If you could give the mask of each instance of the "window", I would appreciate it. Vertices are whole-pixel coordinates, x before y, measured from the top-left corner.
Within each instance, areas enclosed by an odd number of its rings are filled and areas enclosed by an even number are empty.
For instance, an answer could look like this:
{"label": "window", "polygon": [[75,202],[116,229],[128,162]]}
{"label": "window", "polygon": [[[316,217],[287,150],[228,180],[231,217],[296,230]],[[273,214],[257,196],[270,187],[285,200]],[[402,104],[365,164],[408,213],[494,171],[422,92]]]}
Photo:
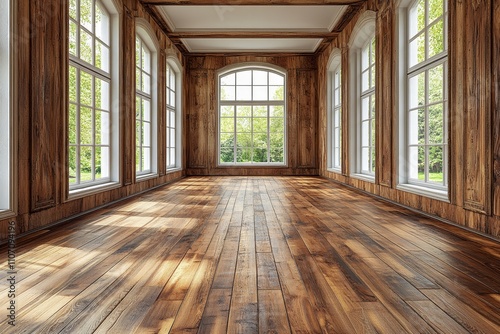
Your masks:
{"label": "window", "polygon": [[401,172],[402,178],[399,183],[414,185],[446,192],[447,188],[447,171],[448,167],[447,150],[447,70],[447,0],[419,0],[411,2],[403,3],[399,11],[402,21],[406,26],[400,27],[401,33],[407,35],[400,41],[400,68],[403,73],[406,93],[400,102],[400,106],[402,122],[400,127],[402,135],[400,140],[405,148],[405,156],[400,158]]}
{"label": "window", "polygon": [[375,23],[376,14],[371,11],[365,11],[358,20],[349,43],[350,49],[349,57],[350,69],[350,110],[351,130],[350,141],[352,142],[350,154],[351,158],[351,171],[354,175],[368,180],[373,182],[375,175],[376,155],[375,98],[375,91],[376,75],[375,60],[376,56]]}
{"label": "window", "polygon": [[359,116],[360,124],[359,132],[360,136],[361,158],[361,173],[374,175],[375,171],[375,38],[373,37],[362,49],[360,62],[361,74],[359,78],[361,81],[360,102],[360,111]]}
{"label": "window", "polygon": [[408,111],[407,119],[408,127],[408,182],[445,188],[447,184],[446,180],[447,160],[446,130],[447,96],[446,81],[447,73],[446,30],[446,5],[444,0],[433,0],[427,1],[421,0],[416,2],[409,8],[408,17]]}
{"label": "window", "polygon": [[332,53],[328,68],[328,126],[329,148],[328,152],[329,156],[329,169],[341,170],[341,144],[342,128],[341,124],[342,116],[341,85],[341,54],[339,49],[335,49]]}
{"label": "window", "polygon": [[138,25],[136,39],[136,176],[143,176],[152,174],[157,171],[157,148],[156,144],[157,138],[157,125],[156,121],[157,115],[157,105],[156,101],[157,97],[156,72],[157,56],[156,52],[157,48],[155,44],[151,38],[152,34],[148,33],[149,26]]}
{"label": "window", "polygon": [[69,150],[68,154],[69,172],[69,191],[107,183],[118,180],[118,119],[117,110],[112,106],[112,101],[118,98],[117,71],[116,53],[117,45],[112,43],[112,37],[117,35],[118,21],[116,17],[116,11],[112,5],[104,1],[92,0],[71,0],[69,6],[69,93],[68,126]]}
{"label": "window", "polygon": [[166,84],[166,98],[167,102],[166,111],[167,112],[166,119],[166,136],[167,140],[166,145],[166,159],[167,171],[181,167],[181,101],[180,94],[182,85],[181,84],[181,73],[180,66],[175,58],[169,58],[167,61]]}
{"label": "window", "polygon": [[15,175],[13,165],[14,161],[13,122],[14,108],[12,96],[13,92],[11,70],[14,64],[11,49],[12,24],[14,1],[0,1],[0,33],[4,38],[0,38],[0,59],[2,59],[0,66],[0,102],[3,107],[0,117],[0,155],[3,159],[0,159],[0,217],[12,215],[13,207],[13,198],[12,193],[14,189],[14,183]]}
{"label": "window", "polygon": [[285,73],[272,69],[256,67],[239,69],[224,73],[219,76],[219,160],[220,164],[247,164],[252,165],[273,164],[284,165],[286,153],[285,146]]}

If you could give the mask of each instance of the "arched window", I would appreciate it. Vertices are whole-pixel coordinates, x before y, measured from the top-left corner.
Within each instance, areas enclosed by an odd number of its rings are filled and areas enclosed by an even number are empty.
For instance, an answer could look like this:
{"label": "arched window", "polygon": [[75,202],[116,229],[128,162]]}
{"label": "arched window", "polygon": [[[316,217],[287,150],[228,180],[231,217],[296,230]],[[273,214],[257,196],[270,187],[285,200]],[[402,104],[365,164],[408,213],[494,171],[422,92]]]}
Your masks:
{"label": "arched window", "polygon": [[341,82],[341,77],[342,73],[341,68],[341,53],[339,49],[335,49],[331,54],[329,64],[327,70],[328,79],[327,83],[328,87],[328,101],[327,105],[328,111],[328,122],[327,126],[329,147],[328,150],[328,168],[333,170],[340,171],[341,167],[341,150],[342,144],[341,140],[342,132],[342,105]]}
{"label": "arched window", "polygon": [[13,62],[11,46],[12,29],[14,1],[1,1],[0,6],[0,32],[3,37],[0,41],[0,71],[0,103],[3,109],[0,115],[0,155],[3,159],[0,159],[0,217],[11,215],[13,208],[12,200],[13,202],[14,178],[14,170],[13,166],[14,160],[14,141],[13,122],[14,108],[12,96],[13,92],[12,79],[12,72]]}
{"label": "arched window", "polygon": [[286,76],[284,72],[273,68],[257,66],[250,66],[222,72],[219,76],[219,161],[220,165],[227,164],[246,165],[271,164],[284,165],[286,160],[285,129],[286,110],[285,101],[285,82]]}
{"label": "arched window", "polygon": [[375,24],[376,14],[371,11],[365,11],[359,19],[354,30],[349,43],[350,49],[349,58],[350,62],[351,94],[350,99],[351,111],[351,123],[353,127],[351,133],[351,141],[355,145],[351,145],[352,169],[352,173],[372,181],[374,180],[375,172],[376,155],[375,148],[375,85],[376,81],[375,60],[376,55],[375,42]]}
{"label": "arched window", "polygon": [[167,112],[166,119],[166,159],[167,171],[174,169],[181,168],[181,143],[182,109],[181,103],[182,71],[178,61],[175,58],[171,57],[167,59],[166,84],[166,114]]}
{"label": "arched window", "polygon": [[157,56],[158,44],[156,39],[152,39],[154,35],[150,30],[149,24],[138,19],[136,39],[136,175],[140,177],[156,173],[157,171],[157,84],[157,68],[158,60]]}
{"label": "arched window", "polygon": [[69,4],[69,75],[68,79],[69,91],[68,128],[69,149],[68,153],[69,173],[69,192],[99,185],[105,185],[119,180],[118,173],[119,130],[118,103],[119,90],[118,79],[118,44],[117,40],[119,25],[117,12],[111,1],[89,0],[71,0]]}
{"label": "arched window", "polygon": [[400,144],[404,153],[400,158],[400,184],[418,186],[419,192],[425,189],[429,192],[446,194],[448,186],[447,181],[448,163],[447,142],[448,132],[447,128],[448,100],[447,73],[448,69],[447,36],[447,0],[409,0],[402,2],[398,11],[400,40],[399,51],[400,55],[399,60],[400,83],[397,87],[402,87],[399,103],[400,117]]}

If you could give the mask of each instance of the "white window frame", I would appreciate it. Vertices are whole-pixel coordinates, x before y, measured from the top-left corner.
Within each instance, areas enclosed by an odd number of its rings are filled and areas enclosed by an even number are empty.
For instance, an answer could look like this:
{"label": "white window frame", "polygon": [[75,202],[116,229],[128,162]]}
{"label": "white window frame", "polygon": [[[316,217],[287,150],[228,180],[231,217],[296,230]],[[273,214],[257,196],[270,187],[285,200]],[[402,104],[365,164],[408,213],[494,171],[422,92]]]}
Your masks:
{"label": "white window frame", "polygon": [[[95,153],[96,147],[108,147],[108,158],[106,171],[108,175],[97,180],[80,182],[78,178],[82,175],[78,173],[74,176],[78,179],[76,184],[69,184],[68,198],[71,199],[81,197],[89,194],[114,188],[119,186],[120,173],[119,154],[120,143],[119,126],[119,67],[120,59],[118,51],[120,46],[119,43],[120,16],[112,0],[93,0],[93,4],[98,5],[102,11],[106,14],[109,19],[109,63],[107,72],[85,61],[78,56],[78,51],[75,56],[69,50],[69,67],[75,68],[78,79],[82,71],[92,76],[93,80],[98,79],[109,83],[108,102],[108,110],[102,110],[109,114],[109,125],[100,136],[104,135],[108,137],[108,144],[95,144],[95,113],[101,111],[101,109],[97,108],[94,100],[91,106],[93,117],[92,135],[93,139],[92,144],[83,145],[79,143],[80,127],[80,111],[81,103],[78,96],[77,101],[69,101],[69,108],[73,106],[77,108],[76,133],[77,142],[68,144],[70,148],[75,147],[78,151],[83,146],[92,148]],[[80,31],[86,29],[82,24],[73,20],[70,15],[70,24],[74,22]],[[90,33],[94,36],[92,40],[93,49],[94,51],[97,41],[102,41],[94,33]],[[78,33],[75,37],[77,48],[79,50],[80,36]],[[79,165],[80,158],[81,153],[77,155],[77,165]],[[76,85],[77,97],[79,94],[80,86]],[[77,0],[77,14],[79,18],[79,9]],[[95,157],[93,157],[93,167],[95,162]],[[96,53],[93,51],[93,60]],[[70,116],[68,108],[68,121]],[[95,21],[91,24],[95,27]],[[92,95],[94,99],[95,91]],[[68,126],[68,135],[70,130]]]}
{"label": "white window frame", "polygon": [[331,53],[327,68],[327,141],[327,152],[328,170],[339,173],[341,172],[342,154],[342,78],[341,53],[340,49],[336,48]]}
{"label": "white window frame", "polygon": [[15,216],[17,208],[16,192],[17,178],[17,157],[15,148],[17,143],[17,133],[16,129],[17,123],[14,116],[17,115],[15,102],[17,94],[16,85],[17,79],[15,74],[17,66],[15,54],[13,49],[14,41],[13,37],[16,36],[16,27],[15,29],[17,0],[10,0],[0,2],[0,22],[0,32],[4,38],[0,39],[0,57],[3,61],[0,64],[0,104],[5,108],[5,112],[0,113],[0,157],[0,170],[1,174],[0,179],[0,217],[1,219]]}
{"label": "white window frame", "polygon": [[[167,173],[178,170],[182,168],[182,88],[182,67],[179,62],[178,59],[172,56],[167,58],[166,94],[166,99],[167,103],[166,108],[166,162]],[[175,104],[169,104],[170,97],[169,92],[174,92]],[[168,71],[172,71],[174,74],[174,81],[170,82]],[[171,136],[169,136],[169,131],[174,131],[174,143],[172,144]],[[174,156],[174,161],[172,164],[169,154],[172,154],[172,149]],[[174,116],[174,121],[172,124],[172,120],[171,116]],[[172,90],[172,85],[174,86]]]}
{"label": "white window frame", "polygon": [[363,48],[375,38],[376,22],[376,13],[367,9],[359,18],[351,35],[349,43],[349,102],[350,110],[349,117],[350,123],[349,127],[350,131],[349,139],[351,144],[349,149],[350,157],[350,176],[370,182],[375,182],[375,170],[371,171],[362,169],[362,140],[361,131],[362,121],[361,117],[362,107],[362,97],[369,95],[375,96],[376,84],[370,90],[362,91],[361,80],[362,82],[362,54]]}
{"label": "white window frame", "polygon": [[[158,56],[159,44],[152,29],[149,24],[145,19],[139,18],[136,21],[136,41],[138,38],[150,53],[150,63],[151,67],[150,74],[150,93],[142,91],[136,88],[136,98],[142,99],[150,101],[150,121],[145,121],[141,118],[136,118],[136,130],[137,128],[137,122],[146,123],[150,123],[150,145],[140,145],[141,151],[141,159],[144,148],[149,148],[150,152],[149,169],[138,168],[137,153],[138,143],[137,130],[136,133],[136,175],[137,179],[143,179],[158,176],[158,138],[157,134],[158,130],[158,82]],[[136,77],[138,68],[136,65]]]}
{"label": "white window frame", "polygon": [[[239,167],[260,166],[282,167],[287,166],[287,107],[286,100],[287,92],[286,88],[287,82],[287,74],[285,70],[279,67],[268,64],[256,63],[244,64],[246,65],[239,64],[222,69],[218,74],[218,82],[217,86],[218,98],[218,135],[217,140],[218,150],[217,156],[218,166],[235,166]],[[237,106],[267,106],[267,120],[268,124],[267,129],[267,162],[237,162],[237,111],[236,113]],[[283,100],[238,100],[236,96],[234,100],[221,100],[221,79],[226,76],[249,70],[266,71],[269,79],[269,72],[283,77]],[[221,106],[234,106],[234,152],[234,158],[233,162],[221,162],[221,145],[220,141],[221,135]],[[270,122],[274,117],[270,117],[270,106],[282,106],[284,111],[283,120],[283,162],[271,162],[270,131]],[[255,87],[252,78],[251,91]],[[267,88],[271,86],[268,81]],[[252,113],[251,119],[255,118]],[[254,133],[252,129],[252,137]]]}
{"label": "white window frame", "polygon": [[[426,59],[410,67],[410,56],[409,45],[410,41],[409,14],[410,9],[418,3],[414,0],[402,0],[396,13],[398,32],[397,36],[398,54],[398,70],[397,85],[402,93],[397,94],[398,98],[397,104],[399,109],[399,162],[398,171],[399,176],[397,189],[444,201],[449,202],[448,186],[447,182],[449,169],[447,138],[449,134],[447,129],[448,107],[448,83],[447,79],[448,63],[448,0],[443,0],[446,12],[442,15],[444,32],[444,51],[427,59],[428,47],[426,42]],[[443,67],[443,102],[443,124],[444,133],[443,138],[443,185],[410,178],[410,146],[415,146],[410,144],[410,119],[409,114],[410,110],[409,85],[410,79],[424,73],[427,79],[428,71],[442,65]],[[426,78],[425,87],[426,103],[422,107],[426,109],[436,103],[428,104],[428,82]],[[426,27],[415,36],[427,33],[432,23],[428,24],[426,16]],[[428,135],[426,130],[426,142],[425,147],[427,147]],[[428,162],[426,157],[426,167]]]}

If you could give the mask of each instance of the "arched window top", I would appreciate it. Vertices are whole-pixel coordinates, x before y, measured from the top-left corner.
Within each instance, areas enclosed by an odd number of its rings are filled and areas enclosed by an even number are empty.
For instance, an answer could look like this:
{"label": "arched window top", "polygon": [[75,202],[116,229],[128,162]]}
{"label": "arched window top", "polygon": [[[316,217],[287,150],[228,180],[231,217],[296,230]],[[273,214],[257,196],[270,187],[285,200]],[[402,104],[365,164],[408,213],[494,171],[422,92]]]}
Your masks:
{"label": "arched window top", "polygon": [[341,63],[341,50],[338,48],[334,48],[331,53],[329,58],[328,63],[327,69],[328,71],[332,71],[336,69]]}
{"label": "arched window top", "polygon": [[155,53],[159,50],[160,46],[159,42],[152,28],[149,23],[145,19],[141,18],[136,18],[136,33],[143,41],[147,47],[151,52]]}
{"label": "arched window top", "polygon": [[363,47],[365,43],[375,35],[376,23],[376,12],[368,10],[363,12],[357,22],[352,33],[348,44],[350,48],[359,49]]}
{"label": "arched window top", "polygon": [[285,85],[286,73],[280,70],[276,67],[265,66],[254,64],[228,68],[220,72],[219,76],[220,94],[219,98],[222,103],[226,101],[285,101]]}
{"label": "arched window top", "polygon": [[279,66],[271,64],[258,62],[250,62],[248,63],[241,63],[237,64],[229,65],[223,68],[218,71],[219,77],[225,76],[226,74],[230,74],[230,72],[237,72],[250,69],[260,69],[264,70],[273,71],[286,77],[287,72],[285,69]]}

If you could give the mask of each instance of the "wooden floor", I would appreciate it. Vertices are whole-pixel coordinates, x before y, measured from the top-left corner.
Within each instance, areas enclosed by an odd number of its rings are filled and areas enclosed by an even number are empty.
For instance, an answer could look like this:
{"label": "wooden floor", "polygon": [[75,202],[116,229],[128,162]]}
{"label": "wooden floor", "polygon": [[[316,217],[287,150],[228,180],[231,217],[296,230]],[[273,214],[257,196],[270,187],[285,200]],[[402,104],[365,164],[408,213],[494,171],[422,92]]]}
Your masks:
{"label": "wooden floor", "polygon": [[[500,333],[500,243],[449,225],[443,224],[318,178],[306,177],[191,177],[61,226],[18,240],[17,255],[17,314],[15,331],[7,323],[3,314],[0,333],[354,333]],[[0,295],[0,313],[7,313],[7,292]],[[6,283],[7,273],[5,269],[0,274],[2,284]],[[0,254],[8,254],[4,245]]]}

